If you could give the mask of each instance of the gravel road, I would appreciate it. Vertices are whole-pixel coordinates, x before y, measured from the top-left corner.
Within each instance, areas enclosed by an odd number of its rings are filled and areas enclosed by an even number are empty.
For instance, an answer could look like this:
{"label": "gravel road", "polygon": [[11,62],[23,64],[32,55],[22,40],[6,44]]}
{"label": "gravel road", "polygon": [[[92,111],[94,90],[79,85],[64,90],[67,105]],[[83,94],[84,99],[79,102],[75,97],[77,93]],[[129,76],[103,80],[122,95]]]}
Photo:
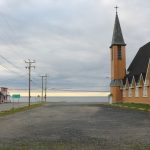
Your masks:
{"label": "gravel road", "polygon": [[0,149],[15,149],[19,150],[23,149],[42,150],[150,150],[150,112],[145,112],[133,110],[117,108],[113,108],[101,105],[101,106],[92,105],[76,103],[48,103],[41,107],[7,116],[3,117],[0,117]]}

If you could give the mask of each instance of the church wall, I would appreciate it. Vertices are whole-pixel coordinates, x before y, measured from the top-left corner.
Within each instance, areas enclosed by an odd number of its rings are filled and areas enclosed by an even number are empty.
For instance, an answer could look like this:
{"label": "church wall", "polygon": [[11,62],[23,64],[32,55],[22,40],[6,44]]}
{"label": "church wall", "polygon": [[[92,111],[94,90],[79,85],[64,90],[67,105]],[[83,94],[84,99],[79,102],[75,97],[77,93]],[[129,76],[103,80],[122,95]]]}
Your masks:
{"label": "church wall", "polygon": [[135,95],[135,89],[137,88],[132,88],[132,96],[129,96],[129,89],[126,89],[126,93],[123,98],[122,102],[135,103],[137,103],[150,104],[150,87],[147,88],[148,95],[146,96],[148,97],[144,97],[143,94],[144,87],[139,87],[139,95],[137,98]]}
{"label": "church wall", "polygon": [[123,102],[133,103],[137,103],[150,104],[150,97],[141,97],[143,98],[139,97],[124,97],[123,100]]}

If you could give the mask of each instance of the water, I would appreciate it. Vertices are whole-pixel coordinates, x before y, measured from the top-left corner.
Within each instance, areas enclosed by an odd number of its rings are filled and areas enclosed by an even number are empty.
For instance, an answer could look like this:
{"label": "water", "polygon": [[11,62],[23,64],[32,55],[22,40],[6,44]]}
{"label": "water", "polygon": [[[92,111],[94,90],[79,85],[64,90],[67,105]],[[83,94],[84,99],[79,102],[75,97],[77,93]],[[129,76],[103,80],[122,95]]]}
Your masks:
{"label": "water", "polygon": [[[99,96],[95,97],[97,96],[93,97],[47,97],[47,102],[86,102],[84,103],[88,102],[87,103],[91,102],[102,103],[107,103],[109,101],[108,98],[109,97],[103,97]],[[19,99],[11,99],[11,101],[18,102],[28,102],[28,97],[22,97]],[[41,100],[41,98],[37,97],[31,97],[31,102],[40,102]]]}

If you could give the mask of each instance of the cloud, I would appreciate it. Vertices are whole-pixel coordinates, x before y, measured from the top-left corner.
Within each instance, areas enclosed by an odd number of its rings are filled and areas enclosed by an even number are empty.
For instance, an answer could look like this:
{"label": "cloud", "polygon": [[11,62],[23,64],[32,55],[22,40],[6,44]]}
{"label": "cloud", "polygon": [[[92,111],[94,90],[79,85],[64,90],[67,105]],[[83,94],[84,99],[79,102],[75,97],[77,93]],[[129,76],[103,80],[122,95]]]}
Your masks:
{"label": "cloud", "polygon": [[[2,69],[0,81],[2,86],[27,88],[27,71],[25,68],[24,60],[31,59],[36,59],[36,69],[32,71],[33,88],[40,88],[41,80],[39,76],[46,73],[49,75],[48,86],[50,88],[66,89],[109,90],[110,62],[110,55],[109,48],[111,41],[115,16],[115,11],[113,7],[116,5],[116,1],[106,0],[94,0],[90,1],[86,0],[26,0],[15,0],[11,1],[7,0],[1,0],[0,5],[0,45],[1,55],[8,59],[12,63],[10,63],[0,57],[0,64],[4,66],[9,70]],[[147,17],[149,15],[150,11],[148,6],[150,2],[147,0],[144,3],[139,0],[135,1],[125,1],[121,0],[119,3],[119,16],[125,41],[127,44],[127,66],[130,64],[139,47],[149,41],[149,29],[150,23]],[[22,79],[22,75],[26,77]]]}

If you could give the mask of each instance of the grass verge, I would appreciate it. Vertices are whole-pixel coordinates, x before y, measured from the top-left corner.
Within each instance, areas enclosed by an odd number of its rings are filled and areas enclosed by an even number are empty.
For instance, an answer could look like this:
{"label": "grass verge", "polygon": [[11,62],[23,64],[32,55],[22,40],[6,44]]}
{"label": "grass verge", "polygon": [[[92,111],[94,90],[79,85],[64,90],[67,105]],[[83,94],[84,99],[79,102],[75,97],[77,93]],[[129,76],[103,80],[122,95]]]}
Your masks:
{"label": "grass verge", "polygon": [[148,104],[132,103],[115,103],[111,104],[113,106],[120,107],[133,109],[145,111],[150,111],[150,105]]}
{"label": "grass verge", "polygon": [[118,144],[114,144],[109,141],[105,140],[105,139],[101,141],[101,139],[96,139],[93,141],[67,141],[69,142],[63,141],[50,141],[31,144],[30,143],[26,145],[24,144],[19,145],[11,147],[0,147],[0,150],[101,150],[105,149],[114,150],[126,149],[133,150],[148,150],[150,149],[150,145],[148,144],[131,143],[127,145],[127,144],[120,145],[118,142]]}
{"label": "grass verge", "polygon": [[35,108],[39,107],[45,104],[45,102],[40,102],[42,103],[36,103],[32,104],[29,106],[25,106],[16,108],[12,108],[8,110],[2,111],[0,113],[0,118],[2,116],[9,115],[19,112],[25,111]]}

